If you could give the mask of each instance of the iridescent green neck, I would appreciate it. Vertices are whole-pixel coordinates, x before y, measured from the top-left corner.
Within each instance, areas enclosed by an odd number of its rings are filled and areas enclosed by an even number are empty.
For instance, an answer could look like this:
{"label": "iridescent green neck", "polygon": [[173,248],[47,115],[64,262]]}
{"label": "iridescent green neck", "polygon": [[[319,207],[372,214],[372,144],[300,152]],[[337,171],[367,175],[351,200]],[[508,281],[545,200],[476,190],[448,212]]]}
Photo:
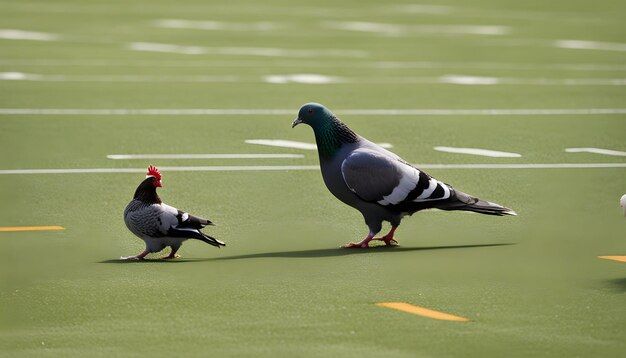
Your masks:
{"label": "iridescent green neck", "polygon": [[317,125],[314,129],[316,141],[320,158],[325,159],[331,159],[337,152],[343,144],[358,142],[358,135],[337,118],[333,116],[328,120]]}

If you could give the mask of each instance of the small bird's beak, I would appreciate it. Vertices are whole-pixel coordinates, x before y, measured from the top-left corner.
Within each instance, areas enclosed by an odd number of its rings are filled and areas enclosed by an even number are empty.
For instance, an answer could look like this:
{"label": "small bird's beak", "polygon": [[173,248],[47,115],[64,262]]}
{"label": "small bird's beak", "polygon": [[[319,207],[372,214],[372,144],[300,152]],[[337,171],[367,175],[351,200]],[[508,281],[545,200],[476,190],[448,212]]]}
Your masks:
{"label": "small bird's beak", "polygon": [[292,124],[292,128],[293,128],[299,124],[303,122],[302,121],[299,117],[295,119]]}

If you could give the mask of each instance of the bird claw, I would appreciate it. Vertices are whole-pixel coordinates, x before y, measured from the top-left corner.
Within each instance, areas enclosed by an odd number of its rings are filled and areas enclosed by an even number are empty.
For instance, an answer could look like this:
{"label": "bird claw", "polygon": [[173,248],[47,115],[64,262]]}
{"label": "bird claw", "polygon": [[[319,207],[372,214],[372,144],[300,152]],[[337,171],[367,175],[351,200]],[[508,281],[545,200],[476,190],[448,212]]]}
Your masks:
{"label": "bird claw", "polygon": [[[369,248],[369,239],[367,242],[363,241],[355,243],[356,242],[350,242],[340,247],[343,248]],[[386,247],[387,246],[399,246],[398,242],[395,238],[391,237],[381,237],[377,238],[373,238],[372,240],[377,240],[385,242]]]}
{"label": "bird claw", "polygon": [[390,238],[384,237],[380,237],[382,238],[376,238],[373,240],[379,240],[385,242],[386,246],[399,246],[399,242],[392,237]]}
{"label": "bird claw", "polygon": [[141,261],[145,259],[143,257],[135,256],[121,256],[120,258],[121,260],[132,261]]}
{"label": "bird claw", "polygon": [[368,243],[363,243],[359,242],[359,243],[350,242],[346,244],[340,247],[343,248],[367,248],[369,247]]}

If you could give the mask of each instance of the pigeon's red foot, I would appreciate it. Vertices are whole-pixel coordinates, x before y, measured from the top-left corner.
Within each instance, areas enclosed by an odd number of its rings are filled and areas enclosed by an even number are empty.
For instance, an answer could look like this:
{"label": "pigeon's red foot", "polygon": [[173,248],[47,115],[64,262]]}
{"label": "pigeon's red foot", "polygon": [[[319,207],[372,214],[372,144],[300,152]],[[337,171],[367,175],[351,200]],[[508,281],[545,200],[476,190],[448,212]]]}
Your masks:
{"label": "pigeon's red foot", "polygon": [[397,240],[393,237],[383,236],[385,237],[375,238],[372,240],[377,240],[385,242],[386,246],[399,246],[399,244]]}
{"label": "pigeon's red foot", "polygon": [[399,245],[398,241],[394,239],[394,234],[397,228],[397,226],[392,226],[391,230],[385,235],[381,237],[372,239],[377,240],[385,242],[386,246],[397,246]]}
{"label": "pigeon's red foot", "polygon": [[374,233],[370,232],[370,233],[366,238],[359,242],[355,243],[351,242],[342,246],[342,248],[369,248],[369,242],[373,240],[377,240],[385,242],[386,246],[397,246],[399,245],[398,241],[394,239],[394,233],[397,227],[392,227],[389,233],[382,237],[374,238]]}

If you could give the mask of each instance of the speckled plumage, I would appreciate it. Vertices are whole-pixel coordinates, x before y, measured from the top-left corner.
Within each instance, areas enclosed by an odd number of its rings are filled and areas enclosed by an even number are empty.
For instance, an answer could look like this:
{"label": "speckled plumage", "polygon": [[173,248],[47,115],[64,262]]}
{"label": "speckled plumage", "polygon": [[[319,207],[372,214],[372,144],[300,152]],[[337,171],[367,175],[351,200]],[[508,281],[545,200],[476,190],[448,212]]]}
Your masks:
{"label": "speckled plumage", "polygon": [[156,192],[156,188],[161,186],[160,173],[158,178],[149,175],[138,187],[133,198],[124,209],[124,222],[130,231],[145,242],[146,248],[143,252],[135,256],[127,257],[127,259],[141,259],[149,253],[159,252],[166,247],[171,247],[172,251],[166,258],[176,258],[176,252],[186,239],[196,239],[217,247],[225,246],[224,243],[199,231],[206,226],[214,224],[209,220],[194,216],[163,203]]}

